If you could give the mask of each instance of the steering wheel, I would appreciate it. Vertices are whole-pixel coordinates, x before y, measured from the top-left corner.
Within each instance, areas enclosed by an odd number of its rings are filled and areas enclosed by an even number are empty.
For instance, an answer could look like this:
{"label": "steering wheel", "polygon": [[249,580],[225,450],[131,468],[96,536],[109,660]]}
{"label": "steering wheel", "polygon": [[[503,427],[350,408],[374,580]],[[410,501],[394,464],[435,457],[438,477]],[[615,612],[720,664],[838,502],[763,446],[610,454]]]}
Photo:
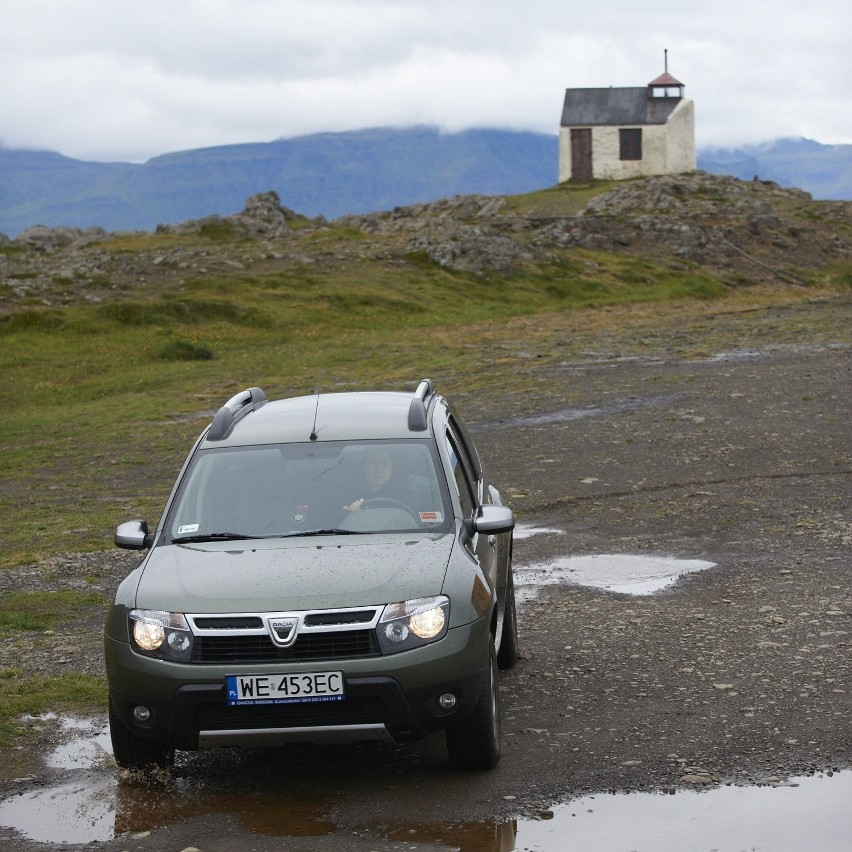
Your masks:
{"label": "steering wheel", "polygon": [[411,507],[401,501],[387,497],[376,497],[372,498],[365,498],[360,508],[374,508],[387,507],[398,508],[403,510],[413,517],[416,517],[415,513]]}

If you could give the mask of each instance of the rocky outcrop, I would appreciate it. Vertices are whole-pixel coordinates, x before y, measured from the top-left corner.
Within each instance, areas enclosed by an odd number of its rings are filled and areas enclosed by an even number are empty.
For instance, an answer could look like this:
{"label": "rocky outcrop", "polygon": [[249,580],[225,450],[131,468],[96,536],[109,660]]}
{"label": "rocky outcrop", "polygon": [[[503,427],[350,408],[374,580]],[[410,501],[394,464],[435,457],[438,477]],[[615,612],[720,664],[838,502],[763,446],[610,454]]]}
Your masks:
{"label": "rocky outcrop", "polygon": [[[192,279],[269,267],[313,268],[319,276],[325,267],[376,261],[401,265],[422,258],[449,270],[479,275],[510,276],[525,267],[563,263],[576,249],[630,254],[678,264],[686,271],[699,266],[731,284],[776,280],[803,284],[811,271],[851,258],[852,202],[813,202],[808,194],[762,181],[744,181],[699,173],[624,181],[594,196],[594,187],[577,188],[567,185],[525,198],[471,195],[336,220],[308,219],[283,206],[275,191],[251,196],[240,213],[160,226],[157,233],[192,236],[191,240],[124,239],[99,229],[33,227],[12,240],[0,236],[0,305],[67,305],[75,302],[117,300],[147,288],[158,291],[179,289]],[[582,208],[577,199],[590,198]],[[322,230],[328,238],[315,239]]]}
{"label": "rocky outcrop", "polygon": [[40,225],[36,225],[20,233],[14,243],[20,246],[25,246],[40,250],[49,251],[100,238],[106,235],[104,229],[95,227],[84,229],[72,227],[48,227]]}
{"label": "rocky outcrop", "polygon": [[535,254],[520,240],[511,236],[512,226],[508,226],[500,213],[506,204],[506,197],[471,195],[431,203],[397,208],[388,213],[343,217],[341,223],[368,233],[387,236],[403,234],[408,236],[406,251],[412,254],[421,253],[439,265],[459,271],[482,273],[491,270],[506,274],[519,262],[535,260]]}
{"label": "rocky outcrop", "polygon": [[191,220],[175,225],[158,225],[156,233],[193,234],[212,234],[219,232],[222,236],[241,235],[250,238],[282,239],[290,234],[290,222],[297,220],[306,221],[304,217],[281,205],[277,192],[270,191],[252,196],[247,200],[244,211],[225,217],[213,215],[197,220]]}
{"label": "rocky outcrop", "polygon": [[687,175],[668,176],[625,182],[591,200],[581,214],[560,236],[558,225],[551,237],[563,245],[577,244],[614,251],[628,248],[633,251],[663,254],[725,269],[755,260],[758,255],[783,265],[793,265],[800,262],[805,266],[827,262],[831,258],[852,258],[849,242],[839,239],[834,229],[817,227],[818,211],[832,210],[834,215],[848,222],[852,209],[848,202],[831,202],[829,207],[813,205],[810,194],[797,189],[786,189],[770,181],[742,181],[735,178],[695,172]]}
{"label": "rocky outcrop", "polygon": [[[439,265],[461,271],[508,273],[520,263],[556,261],[558,253],[576,247],[593,250],[643,252],[728,268],[749,263],[747,257],[756,244],[764,254],[767,245],[786,263],[794,263],[796,256],[823,263],[830,257],[850,258],[850,246],[829,229],[812,228],[790,208],[811,205],[810,195],[800,190],[783,188],[769,181],[746,181],[696,172],[684,175],[654,177],[620,183],[612,189],[592,198],[583,210],[566,216],[513,212],[505,197],[471,196],[395,210],[391,213],[347,218],[343,222],[368,234],[408,236],[407,251],[422,252]],[[848,222],[852,205],[844,202],[828,202]]]}

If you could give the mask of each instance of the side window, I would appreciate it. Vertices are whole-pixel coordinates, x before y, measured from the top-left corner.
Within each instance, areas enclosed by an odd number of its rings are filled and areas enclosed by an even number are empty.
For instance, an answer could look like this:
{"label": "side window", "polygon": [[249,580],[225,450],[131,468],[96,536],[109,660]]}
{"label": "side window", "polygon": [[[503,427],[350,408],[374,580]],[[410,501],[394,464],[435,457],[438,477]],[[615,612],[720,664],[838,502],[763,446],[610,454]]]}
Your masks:
{"label": "side window", "polygon": [[463,457],[458,448],[458,444],[452,434],[447,433],[447,445],[457,491],[464,516],[471,517],[476,504],[471,475],[466,469]]}
{"label": "side window", "polygon": [[480,479],[482,475],[480,460],[472,442],[463,423],[451,414],[448,419],[449,428],[462,454],[463,460],[468,471],[472,473],[472,477],[471,481],[476,481]]}

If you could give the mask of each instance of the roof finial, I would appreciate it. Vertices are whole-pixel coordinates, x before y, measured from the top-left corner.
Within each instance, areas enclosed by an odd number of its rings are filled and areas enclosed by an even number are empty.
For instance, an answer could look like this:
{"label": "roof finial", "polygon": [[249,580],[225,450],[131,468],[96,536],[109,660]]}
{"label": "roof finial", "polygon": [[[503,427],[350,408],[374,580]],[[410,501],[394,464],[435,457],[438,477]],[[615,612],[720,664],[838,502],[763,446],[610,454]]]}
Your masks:
{"label": "roof finial", "polygon": [[664,49],[664,72],[667,73],[668,71],[667,57],[668,51],[667,49]]}

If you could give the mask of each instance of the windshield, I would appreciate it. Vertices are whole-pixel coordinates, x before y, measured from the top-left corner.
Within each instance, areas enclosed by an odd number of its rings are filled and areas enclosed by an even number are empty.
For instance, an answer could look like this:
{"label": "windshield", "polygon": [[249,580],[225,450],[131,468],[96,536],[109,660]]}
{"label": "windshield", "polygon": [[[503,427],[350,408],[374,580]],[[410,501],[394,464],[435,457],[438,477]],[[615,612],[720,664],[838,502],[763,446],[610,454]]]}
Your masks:
{"label": "windshield", "polygon": [[449,528],[448,498],[443,478],[436,475],[434,451],[430,441],[399,441],[337,442],[214,449],[199,452],[185,478],[169,518],[168,531],[172,541],[217,541],[303,535],[413,531],[446,532]]}

